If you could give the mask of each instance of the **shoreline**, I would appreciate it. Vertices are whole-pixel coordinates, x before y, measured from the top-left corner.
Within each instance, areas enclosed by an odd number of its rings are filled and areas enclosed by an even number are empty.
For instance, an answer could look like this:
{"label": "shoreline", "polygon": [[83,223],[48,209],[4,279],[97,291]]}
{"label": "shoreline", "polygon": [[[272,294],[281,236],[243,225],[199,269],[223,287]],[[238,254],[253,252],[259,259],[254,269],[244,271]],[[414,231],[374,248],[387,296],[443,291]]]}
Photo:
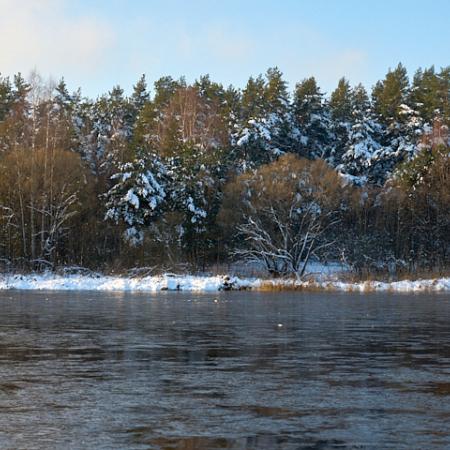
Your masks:
{"label": "shoreline", "polygon": [[195,292],[211,292],[249,290],[261,292],[268,291],[318,291],[341,292],[450,292],[450,277],[389,282],[375,281],[353,282],[347,282],[336,279],[305,281],[300,281],[285,279],[244,278],[232,276],[222,276],[178,275],[166,274],[154,276],[134,277],[103,275],[96,276],[84,275],[58,275],[51,273],[41,274],[0,274],[0,291],[7,290],[89,291],[110,292],[153,292],[172,291]]}

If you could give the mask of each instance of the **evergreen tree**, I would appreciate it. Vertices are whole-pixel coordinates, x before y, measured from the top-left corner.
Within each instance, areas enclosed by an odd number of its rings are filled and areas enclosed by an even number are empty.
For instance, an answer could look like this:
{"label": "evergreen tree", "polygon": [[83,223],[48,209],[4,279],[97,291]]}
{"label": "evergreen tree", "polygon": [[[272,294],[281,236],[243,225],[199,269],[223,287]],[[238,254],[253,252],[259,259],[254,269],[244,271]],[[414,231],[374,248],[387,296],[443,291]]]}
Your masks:
{"label": "evergreen tree", "polygon": [[450,119],[449,112],[450,86],[450,67],[442,69],[440,73],[436,73],[433,65],[427,70],[418,69],[414,76],[409,101],[412,107],[418,114],[425,124],[431,127],[435,119],[439,118],[448,124]]}
{"label": "evergreen tree", "polygon": [[[390,70],[383,81],[378,82],[373,90],[372,95],[374,110],[384,127],[384,134],[382,139],[383,149],[378,152],[377,158],[379,170],[383,175],[378,178],[388,178],[398,164],[409,158],[415,153],[424,130],[420,112],[415,110],[417,106],[422,108],[422,112],[426,114],[420,101],[420,92],[426,93],[420,86],[424,74],[420,71],[415,75],[412,89],[409,88],[409,82],[406,69],[400,63],[395,70]],[[427,73],[426,79],[433,79],[434,68]]]}
{"label": "evergreen tree", "polygon": [[442,111],[442,116],[444,124],[448,127],[450,127],[450,66],[442,68],[438,75],[440,82],[439,94],[441,107]]}
{"label": "evergreen tree", "polygon": [[186,83],[184,79],[174,80],[171,76],[162,77],[154,83],[154,91],[155,93],[153,101],[155,106],[158,110],[162,110],[166,106],[168,105],[173,96],[180,87],[186,87]]}
{"label": "evergreen tree", "polygon": [[198,149],[189,145],[184,145],[180,150],[177,155],[167,159],[168,172],[171,178],[170,197],[170,206],[171,210],[180,214],[179,230],[182,241],[183,248],[188,252],[192,251],[201,240],[206,231],[206,225],[208,221],[208,213],[210,208],[208,195],[208,191],[214,189],[217,180],[212,175],[211,168],[204,164],[204,157],[199,159]]}
{"label": "evergreen tree", "polygon": [[8,77],[3,77],[2,78],[0,74],[0,123],[4,121],[8,115],[10,111],[12,104],[13,99],[12,96],[12,87],[10,81]]}
{"label": "evergreen tree", "polygon": [[328,158],[333,152],[333,148],[334,136],[332,130],[329,107],[323,95],[318,86],[314,77],[310,77],[297,84],[294,97],[294,111],[297,128],[301,131],[301,137],[298,142],[297,152],[302,156],[313,159],[318,158]]}
{"label": "evergreen tree", "polygon": [[266,81],[264,93],[265,99],[267,104],[266,109],[271,113],[280,114],[284,114],[289,107],[289,95],[287,86],[287,82],[283,78],[283,73],[276,67],[272,68],[269,68],[266,73]]}
{"label": "evergreen tree", "polygon": [[52,104],[50,113],[53,124],[58,142],[56,145],[62,149],[75,150],[79,147],[79,143],[76,130],[78,124],[74,116],[75,106],[74,96],[72,96],[69,92],[63,77],[55,88],[55,93],[52,99]]}
{"label": "evergreen tree", "polygon": [[229,146],[230,142],[230,125],[229,123],[231,111],[227,103],[223,86],[219,83],[211,82],[209,75],[205,75],[195,82],[193,87],[197,91],[199,106],[200,106],[197,121],[202,124],[202,128],[209,133],[209,137],[205,143],[214,151],[218,148],[222,149]]}
{"label": "evergreen tree", "polygon": [[[237,127],[237,131],[234,135],[234,142],[237,154],[238,171],[243,171],[274,160],[283,153],[293,151],[295,147],[295,143],[299,138],[299,132],[295,126],[286,83],[282,77],[282,73],[276,68],[269,68],[266,74],[266,81],[261,77],[255,80],[250,79],[243,93],[242,104],[243,118]],[[248,116],[249,112],[256,115]]]}
{"label": "evergreen tree", "polygon": [[131,135],[128,139],[130,142],[130,158],[134,157],[138,151],[147,147],[148,141],[148,128],[154,118],[153,106],[150,100],[150,95],[147,89],[147,83],[144,73],[134,86],[132,94],[129,100],[130,106],[130,115]]}
{"label": "evergreen tree", "polygon": [[162,215],[166,196],[166,169],[155,154],[144,159],[138,158],[131,162],[123,163],[118,166],[119,171],[112,176],[113,185],[106,194],[106,212],[105,219],[111,220],[116,223],[123,222],[126,228],[123,235],[124,239],[133,246],[141,245],[143,241],[145,228],[154,222]]}
{"label": "evergreen tree", "polygon": [[266,112],[265,91],[265,82],[263,77],[260,75],[255,79],[250,77],[242,93],[242,102],[241,106],[242,110],[242,121],[245,123],[252,119],[265,117],[264,116]]}
{"label": "evergreen tree", "polygon": [[91,115],[92,119],[93,133],[95,145],[95,154],[94,159],[97,172],[108,174],[121,164],[133,158],[129,145],[132,137],[133,123],[133,116],[129,101],[125,98],[123,90],[120,86],[115,86],[108,94],[101,97],[95,102]]}
{"label": "evergreen tree", "polygon": [[338,83],[337,88],[332,92],[330,100],[330,108],[332,117],[334,121],[342,122],[345,123],[350,121],[352,116],[352,91],[349,82],[345,78],[341,78]]}
{"label": "evergreen tree", "polygon": [[23,148],[29,147],[30,141],[30,122],[31,104],[29,100],[29,95],[31,88],[30,84],[26,82],[19,72],[14,77],[11,93],[9,112],[5,119],[2,149],[6,150],[10,150],[20,145]]}
{"label": "evergreen tree", "polygon": [[344,147],[337,170],[352,183],[358,185],[363,185],[369,180],[378,183],[377,174],[378,176],[377,159],[382,149],[380,141],[382,136],[383,128],[376,120],[370,108],[368,97],[363,85],[357,85],[352,92],[352,114],[351,123],[348,135],[348,139]]}
{"label": "evergreen tree", "polygon": [[94,174],[100,175],[100,165],[101,161],[98,152],[98,133],[97,112],[95,103],[88,99],[83,97],[79,88],[72,96],[73,103],[72,114],[72,120],[74,133],[75,151],[80,154],[82,158],[88,165]]}
{"label": "evergreen tree", "polygon": [[224,92],[224,118],[227,123],[228,127],[228,142],[230,147],[232,143],[232,137],[238,128],[238,124],[242,115],[242,99],[241,92],[237,89],[230,85]]}
{"label": "evergreen tree", "polygon": [[352,124],[353,98],[353,93],[349,83],[345,78],[341,78],[336,89],[332,92],[330,100],[330,108],[332,120],[332,126],[335,137],[335,143],[330,156],[328,160],[332,165],[336,165],[344,152],[344,148],[347,143]]}
{"label": "evergreen tree", "polygon": [[133,92],[130,99],[130,105],[132,110],[133,118],[133,123],[139,115],[140,112],[149,101],[150,99],[150,95],[147,89],[147,84],[145,75],[144,73],[141,77],[133,87]]}
{"label": "evergreen tree", "polygon": [[401,113],[400,109],[401,105],[406,104],[409,94],[409,82],[406,69],[400,62],[394,70],[389,70],[384,80],[377,82],[372,91],[372,99],[374,111],[385,125],[390,125],[401,117]]}

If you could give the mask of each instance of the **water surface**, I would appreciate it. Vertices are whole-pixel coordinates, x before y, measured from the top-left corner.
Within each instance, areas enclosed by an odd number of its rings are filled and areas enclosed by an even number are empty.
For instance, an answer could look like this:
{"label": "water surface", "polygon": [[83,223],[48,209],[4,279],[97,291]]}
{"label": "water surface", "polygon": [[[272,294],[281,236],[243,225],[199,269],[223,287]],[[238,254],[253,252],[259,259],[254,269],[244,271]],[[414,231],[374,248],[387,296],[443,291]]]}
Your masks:
{"label": "water surface", "polygon": [[76,293],[0,291],[0,449],[211,449],[226,448],[307,449],[352,448],[433,449],[450,448],[450,296],[446,294],[251,293],[193,294],[168,292],[154,295],[80,292]]}

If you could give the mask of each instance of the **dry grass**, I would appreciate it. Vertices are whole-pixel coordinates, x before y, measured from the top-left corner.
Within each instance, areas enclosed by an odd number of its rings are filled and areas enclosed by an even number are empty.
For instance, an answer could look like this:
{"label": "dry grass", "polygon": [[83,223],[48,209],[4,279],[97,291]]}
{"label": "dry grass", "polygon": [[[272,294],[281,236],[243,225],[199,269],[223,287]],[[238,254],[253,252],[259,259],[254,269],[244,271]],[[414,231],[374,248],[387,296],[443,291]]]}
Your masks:
{"label": "dry grass", "polygon": [[295,280],[265,280],[256,288],[253,289],[258,291],[275,292],[296,291],[309,292],[332,291],[339,290],[331,284],[329,286],[325,283],[320,284],[315,282],[298,282]]}

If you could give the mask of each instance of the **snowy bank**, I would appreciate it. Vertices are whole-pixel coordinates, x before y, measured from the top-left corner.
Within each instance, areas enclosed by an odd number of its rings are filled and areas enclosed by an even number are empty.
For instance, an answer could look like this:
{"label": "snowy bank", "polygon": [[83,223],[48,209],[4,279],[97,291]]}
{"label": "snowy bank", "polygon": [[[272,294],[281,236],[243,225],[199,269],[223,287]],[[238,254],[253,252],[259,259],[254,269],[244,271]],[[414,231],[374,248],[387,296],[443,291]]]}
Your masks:
{"label": "snowy bank", "polygon": [[168,291],[211,292],[222,290],[242,290],[246,289],[259,290],[317,290],[357,292],[383,291],[390,292],[407,292],[450,291],[450,278],[392,282],[391,283],[372,281],[357,283],[352,283],[337,281],[307,281],[303,282],[291,280],[267,280],[252,278],[243,278],[222,276],[163,275],[157,276],[137,277],[70,275],[63,276],[47,273],[45,274],[13,275],[0,275],[0,290],[14,289],[33,290],[80,290],[103,291],[150,292]]}
{"label": "snowy bank", "polygon": [[[175,291],[179,290],[186,291],[217,291],[221,289],[228,288],[227,282],[223,276],[210,276],[206,277],[185,275],[176,276],[168,275],[140,277],[106,276],[68,275],[63,276],[48,273],[46,274],[40,274],[0,276],[0,289],[47,290],[75,290],[110,291],[155,292],[168,290]],[[238,279],[232,279],[230,285],[235,289],[239,289],[240,283],[245,284]]]}

